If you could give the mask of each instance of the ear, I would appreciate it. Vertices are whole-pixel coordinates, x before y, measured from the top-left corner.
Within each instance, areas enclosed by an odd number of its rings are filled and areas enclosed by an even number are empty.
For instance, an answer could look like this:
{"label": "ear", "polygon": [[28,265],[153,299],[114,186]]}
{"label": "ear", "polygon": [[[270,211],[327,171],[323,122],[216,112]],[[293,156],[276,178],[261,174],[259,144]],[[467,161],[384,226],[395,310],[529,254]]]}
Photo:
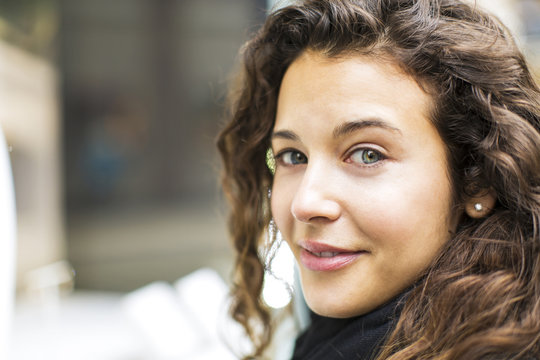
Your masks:
{"label": "ear", "polygon": [[468,199],[465,205],[465,211],[470,218],[478,219],[487,216],[491,212],[495,205],[496,199],[496,195],[494,191],[490,190],[485,190]]}

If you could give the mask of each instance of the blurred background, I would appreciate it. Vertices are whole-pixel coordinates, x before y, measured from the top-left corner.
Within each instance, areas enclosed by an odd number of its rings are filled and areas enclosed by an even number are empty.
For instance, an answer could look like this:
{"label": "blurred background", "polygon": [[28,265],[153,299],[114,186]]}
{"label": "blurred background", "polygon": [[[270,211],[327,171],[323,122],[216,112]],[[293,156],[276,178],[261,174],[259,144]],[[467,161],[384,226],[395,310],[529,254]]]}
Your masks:
{"label": "blurred background", "polygon": [[[233,266],[225,225],[226,209],[219,187],[219,159],[213,143],[221,124],[226,87],[242,44],[260,26],[274,0],[0,0],[0,124],[6,139],[13,172],[17,214],[16,298],[10,344],[12,359],[139,359],[194,358],[176,350],[161,351],[155,340],[162,331],[193,331],[166,327],[150,335],[143,332],[152,325],[133,318],[131,310],[153,313],[144,300],[126,305],[126,297],[158,281],[184,291],[178,280],[203,268],[219,277],[207,277],[217,293],[222,290],[219,280],[226,284]],[[478,3],[498,14],[515,33],[535,72],[540,74],[540,2],[536,0],[483,0]]]}

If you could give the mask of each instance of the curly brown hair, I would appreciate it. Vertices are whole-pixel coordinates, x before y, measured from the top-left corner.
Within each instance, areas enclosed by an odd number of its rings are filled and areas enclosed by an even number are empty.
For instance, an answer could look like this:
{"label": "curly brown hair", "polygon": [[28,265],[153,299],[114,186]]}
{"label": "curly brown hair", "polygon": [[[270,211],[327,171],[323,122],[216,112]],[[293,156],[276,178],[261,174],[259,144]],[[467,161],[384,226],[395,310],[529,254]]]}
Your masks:
{"label": "curly brown hair", "polygon": [[307,0],[272,13],[258,33],[244,46],[241,73],[231,91],[228,121],[217,140],[224,166],[222,185],[232,207],[229,225],[236,252],[233,294],[232,316],[243,325],[254,344],[254,357],[260,356],[270,341],[272,332],[271,315],[260,298],[266,261],[260,251],[262,238],[271,218],[267,196],[272,184],[272,174],[265,164],[265,155],[270,143],[281,80],[288,66],[307,49],[331,58],[346,55],[362,55],[391,58],[433,97],[435,106],[431,119],[446,144],[455,202],[458,206],[482,190],[488,189],[496,194],[497,204],[488,216],[478,219],[463,216],[455,233],[409,296],[395,328],[386,341],[377,359],[515,359],[527,357],[540,358],[540,93],[522,55],[508,31],[497,19],[469,4],[456,0]]}

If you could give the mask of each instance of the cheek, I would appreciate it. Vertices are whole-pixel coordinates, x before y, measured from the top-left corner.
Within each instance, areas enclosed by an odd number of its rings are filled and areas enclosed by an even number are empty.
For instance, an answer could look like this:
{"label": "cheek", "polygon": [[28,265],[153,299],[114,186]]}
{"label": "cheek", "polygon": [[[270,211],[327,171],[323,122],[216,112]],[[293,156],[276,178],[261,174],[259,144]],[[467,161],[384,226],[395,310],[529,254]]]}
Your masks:
{"label": "cheek", "polygon": [[293,194],[295,193],[294,186],[292,181],[285,181],[279,177],[276,176],[273,183],[270,201],[271,213],[274,220],[278,228],[283,234],[286,229],[286,224],[292,220],[292,216],[290,212]]}
{"label": "cheek", "polygon": [[447,237],[450,217],[450,186],[444,173],[436,172],[425,176],[408,176],[383,179],[369,187],[357,187],[357,191],[363,199],[353,203],[350,212],[362,223],[361,230],[371,239],[393,247],[401,247],[422,242],[433,242],[437,244]]}

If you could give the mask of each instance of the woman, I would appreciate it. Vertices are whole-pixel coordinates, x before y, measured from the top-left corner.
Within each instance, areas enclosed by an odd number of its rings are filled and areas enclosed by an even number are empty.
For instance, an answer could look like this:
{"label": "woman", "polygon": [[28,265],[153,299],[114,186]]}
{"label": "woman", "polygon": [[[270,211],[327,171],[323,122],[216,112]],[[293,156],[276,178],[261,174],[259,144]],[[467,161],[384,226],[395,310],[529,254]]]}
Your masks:
{"label": "woman", "polygon": [[[243,325],[254,345],[254,357],[260,357],[272,338],[271,316],[260,299],[264,268],[264,233],[274,224],[292,249],[298,264],[304,297],[313,314],[311,326],[297,339],[294,359],[502,359],[540,358],[540,94],[522,56],[505,28],[495,18],[459,0],[308,0],[272,13],[261,30],[243,49],[243,72],[231,96],[230,119],[217,141],[224,163],[223,186],[232,206],[229,224],[236,252],[232,316]],[[267,150],[275,159],[275,168],[265,166]]]}

